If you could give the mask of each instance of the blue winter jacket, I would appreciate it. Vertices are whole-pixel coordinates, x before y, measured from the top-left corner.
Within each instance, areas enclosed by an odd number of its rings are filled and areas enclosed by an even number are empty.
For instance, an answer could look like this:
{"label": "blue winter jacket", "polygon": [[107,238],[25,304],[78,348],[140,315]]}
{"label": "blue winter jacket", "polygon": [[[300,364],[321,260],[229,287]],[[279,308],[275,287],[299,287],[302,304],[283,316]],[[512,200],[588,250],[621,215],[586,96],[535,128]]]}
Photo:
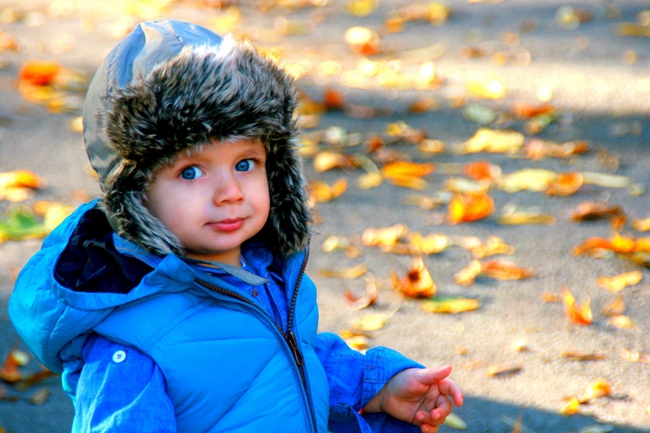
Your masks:
{"label": "blue winter jacket", "polygon": [[[349,349],[336,335],[316,333],[318,318],[315,286],[304,273],[305,253],[292,256],[283,266],[282,277],[286,285],[289,304],[286,332],[254,299],[232,284],[233,278],[222,278],[202,272],[174,255],[151,261],[134,251],[132,255],[109,248],[95,248],[100,244],[110,244],[114,234],[93,202],[82,206],[46,239],[40,252],[31,259],[20,274],[9,305],[10,316],[19,334],[41,362],[54,371],[63,373],[63,386],[74,399],[80,373],[86,368],[83,348],[89,337],[98,334],[126,347],[133,347],[152,358],[162,373],[167,394],[172,403],[179,432],[225,432],[242,431],[325,432],[329,431],[356,432],[378,431],[390,425],[409,432],[410,427],[384,416],[362,418],[358,413],[392,376],[401,370],[419,365],[386,348],[371,349],[365,356]],[[255,276],[242,274],[242,284],[257,284]]]}

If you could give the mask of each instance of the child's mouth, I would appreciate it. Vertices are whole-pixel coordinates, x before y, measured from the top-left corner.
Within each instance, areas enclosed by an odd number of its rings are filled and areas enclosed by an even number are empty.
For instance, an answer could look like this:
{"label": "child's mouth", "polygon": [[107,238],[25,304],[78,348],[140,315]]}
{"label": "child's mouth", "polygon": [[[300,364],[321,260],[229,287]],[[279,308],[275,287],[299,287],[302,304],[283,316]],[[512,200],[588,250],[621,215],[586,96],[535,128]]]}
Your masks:
{"label": "child's mouth", "polygon": [[231,232],[237,230],[243,226],[244,220],[243,218],[239,218],[235,219],[229,219],[211,223],[208,225],[219,231],[226,232]]}

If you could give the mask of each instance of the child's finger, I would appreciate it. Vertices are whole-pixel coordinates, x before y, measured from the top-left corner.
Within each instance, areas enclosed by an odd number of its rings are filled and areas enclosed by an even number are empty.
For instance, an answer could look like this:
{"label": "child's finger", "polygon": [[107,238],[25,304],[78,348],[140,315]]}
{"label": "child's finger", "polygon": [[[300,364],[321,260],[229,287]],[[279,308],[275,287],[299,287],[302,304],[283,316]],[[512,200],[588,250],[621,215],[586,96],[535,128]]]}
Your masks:
{"label": "child's finger", "polygon": [[448,365],[438,369],[430,368],[421,369],[417,371],[417,380],[421,383],[429,385],[437,381],[441,381],[449,376],[452,370],[452,366]]}
{"label": "child's finger", "polygon": [[436,399],[432,410],[419,410],[416,414],[415,421],[418,423],[426,424],[434,426],[440,425],[444,423],[446,417],[452,412],[453,406],[450,399],[443,395],[439,395]]}
{"label": "child's finger", "polygon": [[447,379],[440,381],[438,386],[441,393],[448,396],[452,397],[454,403],[458,406],[462,406],[464,400],[464,396],[460,388],[454,381]]}

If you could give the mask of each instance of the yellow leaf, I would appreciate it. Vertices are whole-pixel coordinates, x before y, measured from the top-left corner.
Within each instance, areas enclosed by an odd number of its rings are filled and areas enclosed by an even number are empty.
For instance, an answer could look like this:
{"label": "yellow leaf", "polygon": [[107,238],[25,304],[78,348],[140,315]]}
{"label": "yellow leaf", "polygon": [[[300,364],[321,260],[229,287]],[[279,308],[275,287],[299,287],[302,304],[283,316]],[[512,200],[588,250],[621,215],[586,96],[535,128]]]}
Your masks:
{"label": "yellow leaf", "polygon": [[496,236],[489,236],[486,240],[484,244],[472,247],[470,250],[475,258],[479,259],[495,255],[499,255],[503,254],[510,255],[514,254],[515,250],[513,246],[507,244],[500,238]]}
{"label": "yellow leaf", "polygon": [[495,279],[504,280],[518,280],[528,278],[535,274],[532,269],[522,268],[509,261],[499,260],[493,260],[482,263],[481,275],[484,275]]}
{"label": "yellow leaf", "polygon": [[345,279],[352,279],[357,278],[363,275],[367,272],[367,264],[360,264],[355,266],[341,269],[322,269],[319,274],[324,277],[338,278]]}
{"label": "yellow leaf", "polygon": [[617,328],[622,329],[629,329],[634,327],[634,325],[630,318],[628,316],[622,315],[618,314],[620,315],[614,315],[610,317],[609,324]]}
{"label": "yellow leaf", "polygon": [[485,180],[475,181],[464,178],[453,177],[445,180],[444,185],[445,189],[452,192],[456,193],[467,194],[486,194],[489,188],[491,183],[489,180]]}
{"label": "yellow leaf", "polygon": [[468,83],[468,89],[471,94],[480,98],[489,99],[500,99],[504,97],[506,93],[506,89],[503,83],[496,79],[490,79],[492,80],[472,81]]}
{"label": "yellow leaf", "polygon": [[445,250],[449,246],[453,244],[452,239],[448,236],[440,234],[431,234],[423,238],[419,232],[415,232],[411,234],[410,241],[410,245],[418,252],[426,255],[439,253]]}
{"label": "yellow leaf", "polygon": [[388,320],[399,309],[399,305],[395,307],[389,307],[393,309],[380,313],[368,314],[357,320],[353,321],[353,327],[359,330],[364,331],[373,331],[378,330],[384,327]]}
{"label": "yellow leaf", "polygon": [[330,170],[334,168],[349,168],[353,166],[349,161],[347,157],[340,153],[331,151],[324,151],[319,153],[314,157],[313,164],[314,169],[317,173],[321,173]]}
{"label": "yellow leaf", "polygon": [[595,185],[603,187],[616,188],[626,188],[632,186],[632,181],[630,177],[625,176],[601,173],[593,172],[583,172],[584,184],[590,184]]}
{"label": "yellow leaf", "polygon": [[348,0],[346,4],[346,10],[351,14],[355,16],[362,17],[366,16],[370,14],[377,8],[378,4],[377,0]]}
{"label": "yellow leaf", "polygon": [[472,260],[469,265],[460,271],[455,275],[454,279],[457,284],[467,286],[473,284],[476,278],[480,274],[482,267],[480,261],[476,260]]}
{"label": "yellow leaf", "polygon": [[487,368],[485,372],[488,377],[497,377],[508,376],[514,374],[518,372],[522,369],[522,365],[513,363],[503,363],[494,365]]}
{"label": "yellow leaf", "polygon": [[393,176],[389,177],[385,177],[387,181],[392,184],[401,187],[408,188],[420,191],[425,190],[428,184],[425,180],[418,177],[406,176]]}
{"label": "yellow leaf", "polygon": [[492,130],[485,128],[480,128],[469,140],[464,143],[463,149],[465,153],[489,152],[492,153],[514,153],[519,150],[524,143],[525,139],[524,135],[518,132],[510,130]]}
{"label": "yellow leaf", "polygon": [[607,290],[614,293],[618,293],[625,288],[639,283],[643,279],[643,275],[640,271],[636,270],[621,274],[611,277],[606,277],[604,276],[598,277],[597,282],[598,286]]}
{"label": "yellow leaf", "polygon": [[560,414],[565,416],[572,415],[578,413],[580,406],[580,401],[575,397],[571,397],[560,410]]}
{"label": "yellow leaf", "polygon": [[396,244],[401,237],[407,234],[409,230],[407,226],[403,224],[398,224],[387,228],[369,228],[364,231],[361,238],[362,244],[366,246],[390,246]]}
{"label": "yellow leaf", "polygon": [[588,384],[588,385],[579,400],[581,403],[585,403],[593,399],[602,397],[607,396],[611,394],[611,384],[606,381],[607,380],[599,379]]}
{"label": "yellow leaf", "polygon": [[480,305],[479,299],[443,297],[445,298],[436,298],[432,300],[427,300],[422,303],[422,307],[425,311],[435,313],[445,313],[454,314],[476,310]]}
{"label": "yellow leaf", "polygon": [[518,210],[514,207],[504,207],[501,213],[496,217],[496,221],[500,224],[505,225],[539,224],[553,225],[556,221],[554,216],[546,214],[542,214],[539,210]]}
{"label": "yellow leaf", "polygon": [[354,53],[368,56],[376,54],[380,52],[380,40],[379,36],[375,31],[366,27],[356,26],[348,29],[344,35],[344,39]]}
{"label": "yellow leaf", "polygon": [[632,222],[632,226],[635,230],[643,232],[650,231],[650,217],[643,219],[637,219]]}
{"label": "yellow leaf", "polygon": [[582,325],[590,325],[593,321],[593,317],[591,309],[589,297],[582,306],[577,305],[574,297],[571,293],[568,288],[565,287],[562,292],[562,296],[564,307],[564,311],[566,316],[571,323]]}
{"label": "yellow leaf", "polygon": [[501,189],[509,193],[514,193],[519,191],[526,190],[537,192],[544,192],[547,188],[549,183],[557,179],[558,175],[554,172],[549,170],[543,169],[527,168],[510,174],[503,177],[502,180]]}
{"label": "yellow leaf", "polygon": [[432,163],[417,163],[406,161],[396,161],[383,166],[381,170],[382,174],[387,177],[422,177],[431,174],[436,169]]}
{"label": "yellow leaf", "polygon": [[379,172],[375,173],[367,173],[358,177],[357,181],[357,185],[360,189],[365,190],[371,189],[380,186],[383,182],[383,178]]}

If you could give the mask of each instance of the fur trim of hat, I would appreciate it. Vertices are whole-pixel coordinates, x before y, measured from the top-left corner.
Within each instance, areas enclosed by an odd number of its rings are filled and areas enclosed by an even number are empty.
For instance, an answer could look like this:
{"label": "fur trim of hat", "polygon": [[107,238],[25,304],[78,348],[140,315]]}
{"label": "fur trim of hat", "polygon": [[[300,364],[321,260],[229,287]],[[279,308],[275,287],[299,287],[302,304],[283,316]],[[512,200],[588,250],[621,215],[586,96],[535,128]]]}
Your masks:
{"label": "fur trim of hat", "polygon": [[185,251],[179,240],[143,204],[147,187],[158,169],[173,162],[179,154],[213,141],[235,141],[240,138],[259,138],[267,150],[267,173],[271,206],[267,224],[259,235],[271,249],[284,256],[305,248],[309,234],[310,211],[307,202],[306,186],[301,167],[301,160],[296,151],[297,128],[293,115],[296,105],[296,92],[294,82],[273,60],[263,57],[250,44],[235,41],[227,36],[220,45],[186,45],[173,57],[156,64],[148,75],[135,77],[128,85],[108,91],[106,109],[100,116],[114,161],[102,181],[103,205],[119,234],[155,254],[164,255],[172,253],[183,256]]}

